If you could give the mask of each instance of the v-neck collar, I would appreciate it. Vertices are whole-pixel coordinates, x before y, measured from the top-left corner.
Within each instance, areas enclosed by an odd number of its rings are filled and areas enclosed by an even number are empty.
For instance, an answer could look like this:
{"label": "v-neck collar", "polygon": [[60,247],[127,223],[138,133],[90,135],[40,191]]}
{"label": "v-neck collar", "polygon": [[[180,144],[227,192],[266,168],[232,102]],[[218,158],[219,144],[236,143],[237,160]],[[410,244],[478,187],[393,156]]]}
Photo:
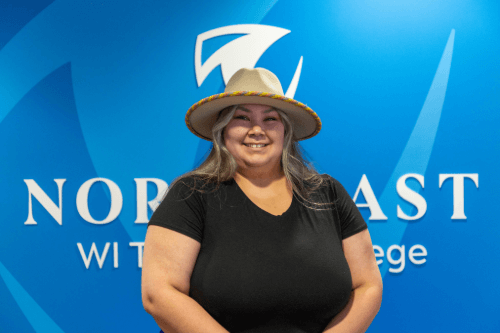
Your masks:
{"label": "v-neck collar", "polygon": [[292,200],[289,207],[288,207],[286,211],[279,215],[274,215],[263,209],[253,202],[245,193],[239,186],[235,180],[234,179],[232,180],[233,184],[233,185],[243,198],[249,202],[250,206],[254,207],[254,210],[260,212],[264,215],[269,217],[278,219],[290,214],[294,207],[296,203],[295,193],[293,193],[292,198]]}

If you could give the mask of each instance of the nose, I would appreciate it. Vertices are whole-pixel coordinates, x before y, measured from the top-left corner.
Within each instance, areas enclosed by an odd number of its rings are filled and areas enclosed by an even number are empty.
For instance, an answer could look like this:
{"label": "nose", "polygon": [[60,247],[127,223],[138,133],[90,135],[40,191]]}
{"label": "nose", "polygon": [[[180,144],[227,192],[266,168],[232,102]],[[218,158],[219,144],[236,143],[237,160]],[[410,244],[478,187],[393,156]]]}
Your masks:
{"label": "nose", "polygon": [[251,130],[247,133],[252,136],[257,136],[264,135],[264,131],[262,130],[261,126],[257,125],[255,125],[250,129]]}

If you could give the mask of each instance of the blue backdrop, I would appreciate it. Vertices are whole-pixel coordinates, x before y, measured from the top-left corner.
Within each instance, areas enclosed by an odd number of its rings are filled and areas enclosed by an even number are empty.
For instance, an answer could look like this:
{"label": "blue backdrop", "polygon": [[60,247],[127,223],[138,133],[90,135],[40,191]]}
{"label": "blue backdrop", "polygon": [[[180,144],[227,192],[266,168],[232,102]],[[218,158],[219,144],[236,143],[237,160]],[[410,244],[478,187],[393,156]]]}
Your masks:
{"label": "blue backdrop", "polygon": [[371,0],[326,1],[266,0],[247,2],[224,1],[26,1],[1,0],[0,5],[0,332],[158,332],[158,327],[142,307],[140,289],[142,250],[147,221],[158,195],[172,179],[199,164],[210,145],[191,134],[184,124],[185,111],[198,100],[224,90],[226,79],[240,67],[264,67],[276,73],[289,95],[313,108],[323,120],[323,130],[302,145],[318,169],[339,179],[352,195],[368,223],[384,283],[383,306],[368,332],[500,332],[497,277],[500,272],[500,226],[496,221],[499,181],[500,153],[497,129],[500,125],[500,5],[499,1]]}

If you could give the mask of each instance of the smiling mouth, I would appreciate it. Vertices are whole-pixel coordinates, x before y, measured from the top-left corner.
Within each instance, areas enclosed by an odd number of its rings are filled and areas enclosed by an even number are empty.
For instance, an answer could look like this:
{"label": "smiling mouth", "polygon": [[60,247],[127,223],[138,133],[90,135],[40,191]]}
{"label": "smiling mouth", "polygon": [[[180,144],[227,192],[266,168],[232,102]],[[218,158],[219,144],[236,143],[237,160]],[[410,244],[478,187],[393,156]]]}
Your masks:
{"label": "smiling mouth", "polygon": [[269,144],[246,144],[244,143],[245,146],[252,148],[261,148],[266,146]]}

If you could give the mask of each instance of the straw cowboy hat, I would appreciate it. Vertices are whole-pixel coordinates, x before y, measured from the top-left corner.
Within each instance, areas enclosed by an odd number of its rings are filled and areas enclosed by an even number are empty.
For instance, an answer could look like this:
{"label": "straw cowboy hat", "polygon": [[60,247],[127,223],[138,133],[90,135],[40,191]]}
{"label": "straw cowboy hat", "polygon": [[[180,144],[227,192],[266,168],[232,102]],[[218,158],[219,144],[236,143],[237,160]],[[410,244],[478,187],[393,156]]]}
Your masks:
{"label": "straw cowboy hat", "polygon": [[286,113],[289,117],[293,124],[294,133],[297,140],[302,140],[310,138],[316,135],[321,130],[321,121],[315,112],[310,108],[304,104],[293,99],[284,96],[283,89],[276,75],[264,68],[256,68],[254,69],[242,68],[235,73],[230,79],[225,89],[224,93],[213,95],[203,99],[193,105],[188,111],[185,118],[187,126],[194,134],[203,139],[212,141],[212,128],[216,121],[220,111],[229,106],[240,104],[257,104],[268,105],[278,109]]}

